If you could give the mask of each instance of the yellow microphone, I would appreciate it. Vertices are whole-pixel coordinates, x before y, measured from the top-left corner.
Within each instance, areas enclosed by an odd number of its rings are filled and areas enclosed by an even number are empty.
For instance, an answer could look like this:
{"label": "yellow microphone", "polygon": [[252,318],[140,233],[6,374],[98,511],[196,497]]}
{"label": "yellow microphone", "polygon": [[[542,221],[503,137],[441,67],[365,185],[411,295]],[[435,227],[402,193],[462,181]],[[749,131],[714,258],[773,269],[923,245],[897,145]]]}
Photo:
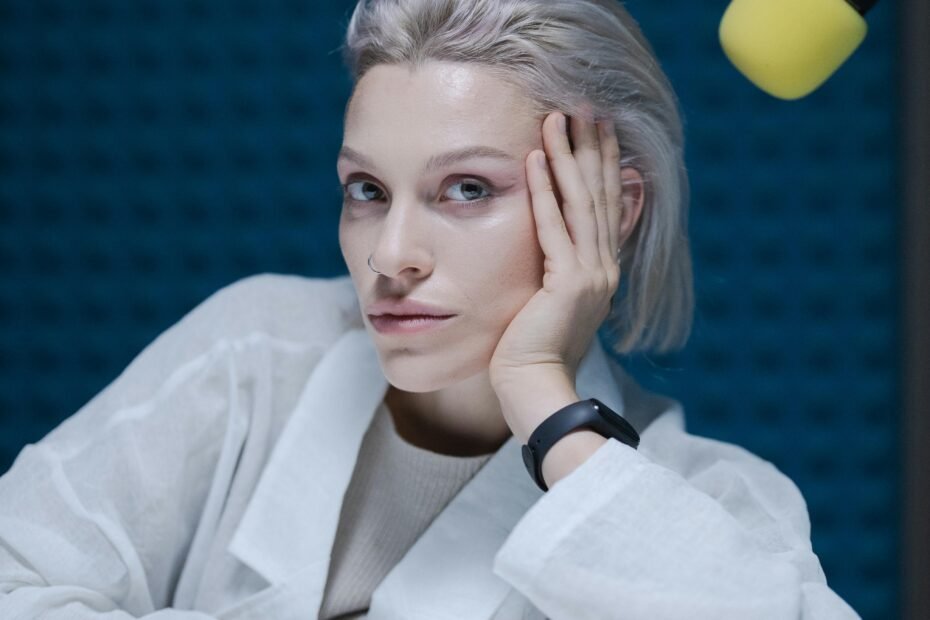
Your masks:
{"label": "yellow microphone", "polygon": [[721,21],[719,32],[720,41],[726,55],[737,69],[759,88],[777,98],[792,100],[806,96],[826,81],[858,47],[866,36],[867,26],[864,15],[878,0],[732,0]]}

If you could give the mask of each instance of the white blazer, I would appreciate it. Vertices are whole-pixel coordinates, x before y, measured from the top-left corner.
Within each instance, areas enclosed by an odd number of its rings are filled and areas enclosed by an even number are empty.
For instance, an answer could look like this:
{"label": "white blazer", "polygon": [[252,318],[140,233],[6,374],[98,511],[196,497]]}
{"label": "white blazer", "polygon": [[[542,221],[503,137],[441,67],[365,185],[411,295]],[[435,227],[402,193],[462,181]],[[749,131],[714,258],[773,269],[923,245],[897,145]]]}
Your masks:
{"label": "white blazer", "polygon": [[[216,292],[148,345],[111,384],[41,441],[26,446],[0,482],[0,615],[1,619],[303,620],[317,617],[341,506],[365,432],[388,385],[362,320],[351,279],[265,274],[244,278]],[[794,484],[769,463],[736,446],[686,433],[680,403],[641,389],[607,354],[595,338],[580,367],[575,388],[582,398],[596,397],[627,417],[642,435],[639,451],[612,439],[544,494],[526,473],[517,440],[512,436],[450,502],[373,592],[369,620],[796,619],[859,618],[829,587],[809,539],[809,520],[804,500]]]}

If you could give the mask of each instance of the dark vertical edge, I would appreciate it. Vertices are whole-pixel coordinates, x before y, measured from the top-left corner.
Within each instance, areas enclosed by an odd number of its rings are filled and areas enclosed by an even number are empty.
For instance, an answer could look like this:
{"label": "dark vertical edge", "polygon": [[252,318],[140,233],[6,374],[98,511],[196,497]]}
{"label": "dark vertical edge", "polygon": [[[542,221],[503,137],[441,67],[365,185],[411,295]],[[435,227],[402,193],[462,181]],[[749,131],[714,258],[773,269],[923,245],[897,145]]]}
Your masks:
{"label": "dark vertical edge", "polygon": [[903,402],[902,447],[904,451],[904,500],[901,554],[904,616],[907,620],[924,620],[930,617],[930,3],[926,0],[905,0],[900,3],[899,22],[901,34],[899,56],[903,64],[901,91],[900,145],[902,150],[903,212],[901,243],[903,333]]}

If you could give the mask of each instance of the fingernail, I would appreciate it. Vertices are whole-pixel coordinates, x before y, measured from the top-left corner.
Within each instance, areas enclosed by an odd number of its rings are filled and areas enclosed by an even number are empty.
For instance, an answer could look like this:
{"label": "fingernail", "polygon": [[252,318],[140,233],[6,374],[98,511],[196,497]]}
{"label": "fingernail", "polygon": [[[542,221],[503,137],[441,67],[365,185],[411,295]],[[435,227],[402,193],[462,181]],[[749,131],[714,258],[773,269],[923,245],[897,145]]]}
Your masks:
{"label": "fingernail", "polygon": [[558,117],[558,124],[560,129],[563,133],[567,133],[566,126],[566,119],[565,115],[560,113]]}
{"label": "fingernail", "polygon": [[546,156],[544,152],[538,152],[536,156],[537,162],[539,167],[545,170],[547,166]]}

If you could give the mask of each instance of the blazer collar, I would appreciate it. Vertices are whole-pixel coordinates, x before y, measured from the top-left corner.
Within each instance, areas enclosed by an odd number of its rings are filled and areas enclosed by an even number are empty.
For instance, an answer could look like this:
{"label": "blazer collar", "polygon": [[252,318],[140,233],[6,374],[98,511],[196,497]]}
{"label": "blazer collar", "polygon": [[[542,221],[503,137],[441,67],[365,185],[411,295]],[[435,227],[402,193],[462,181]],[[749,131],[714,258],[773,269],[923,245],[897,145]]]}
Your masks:
{"label": "blazer collar", "polygon": [[[301,583],[287,589],[300,591],[304,609],[319,609],[343,499],[357,460],[361,441],[388,387],[374,344],[364,327],[347,330],[317,363],[274,449],[227,550],[274,585],[299,577]],[[464,620],[488,619],[500,605],[512,587],[492,572],[494,556],[522,517],[543,493],[526,473],[517,439],[511,436],[449,503],[373,592],[369,617],[373,620],[454,618]],[[581,398],[596,397],[616,411],[625,411],[619,385],[626,376],[615,362],[611,362],[595,336],[577,371],[576,390]]]}

